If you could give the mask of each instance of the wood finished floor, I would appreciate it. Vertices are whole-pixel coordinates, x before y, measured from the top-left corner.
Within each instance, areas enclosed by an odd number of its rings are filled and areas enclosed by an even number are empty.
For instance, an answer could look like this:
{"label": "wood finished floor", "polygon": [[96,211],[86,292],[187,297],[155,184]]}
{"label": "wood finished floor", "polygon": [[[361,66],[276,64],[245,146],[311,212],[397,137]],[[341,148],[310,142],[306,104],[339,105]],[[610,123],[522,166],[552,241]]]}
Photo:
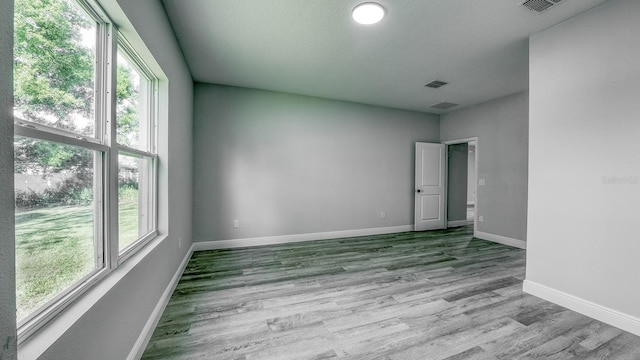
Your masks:
{"label": "wood finished floor", "polygon": [[470,226],[443,231],[408,233],[319,241],[252,248],[197,252],[192,257],[143,355],[143,359],[334,359],[448,359],[640,359],[640,337],[636,336],[522,292],[525,264],[525,251],[473,238]]}

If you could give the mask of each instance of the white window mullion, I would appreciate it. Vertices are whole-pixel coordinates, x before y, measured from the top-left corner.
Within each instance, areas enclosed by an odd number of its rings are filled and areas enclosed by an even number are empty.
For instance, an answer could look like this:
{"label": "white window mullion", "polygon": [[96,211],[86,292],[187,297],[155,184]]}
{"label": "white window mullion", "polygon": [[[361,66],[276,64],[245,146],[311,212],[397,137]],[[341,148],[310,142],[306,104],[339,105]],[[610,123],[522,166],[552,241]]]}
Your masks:
{"label": "white window mullion", "polygon": [[98,26],[96,36],[96,64],[94,109],[95,107],[95,125],[96,137],[103,145],[107,145],[105,151],[94,155],[94,172],[96,181],[94,184],[94,210],[96,225],[94,228],[94,247],[96,268],[108,268],[105,258],[105,242],[106,228],[108,223],[106,213],[106,195],[108,192],[105,188],[105,180],[108,173],[105,167],[108,157],[109,150],[108,145],[104,143],[103,136],[105,97],[106,89],[105,85],[109,76],[105,68],[106,62],[104,57],[108,52],[108,41],[107,36],[109,25],[103,23]]}
{"label": "white window mullion", "polygon": [[92,150],[103,152],[107,151],[108,147],[90,138],[85,138],[72,133],[63,131],[42,125],[23,120],[16,120],[14,130],[14,135],[18,136],[22,136],[60,143],[85,148]]}
{"label": "white window mullion", "polygon": [[118,145],[119,153],[121,155],[129,155],[138,157],[142,157],[157,158],[157,155],[153,153],[147,151],[135,149],[133,148],[121,145]]}
{"label": "white window mullion", "polygon": [[106,145],[110,148],[107,156],[105,185],[107,203],[105,214],[105,253],[107,266],[112,269],[117,267],[118,257],[118,154],[116,122],[117,82],[117,40],[118,33],[112,24],[108,27],[107,42],[108,50],[106,58],[108,61],[105,68],[107,72],[107,77],[108,81],[105,85],[106,90],[104,120],[104,140]]}

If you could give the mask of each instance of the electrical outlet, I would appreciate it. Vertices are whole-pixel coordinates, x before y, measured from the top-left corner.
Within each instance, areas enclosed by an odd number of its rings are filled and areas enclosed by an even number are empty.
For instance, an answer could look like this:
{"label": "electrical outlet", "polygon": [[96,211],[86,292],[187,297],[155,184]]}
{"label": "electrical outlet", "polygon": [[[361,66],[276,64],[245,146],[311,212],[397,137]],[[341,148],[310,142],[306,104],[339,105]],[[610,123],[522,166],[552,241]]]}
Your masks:
{"label": "electrical outlet", "polygon": [[239,225],[239,221],[238,219],[234,219],[233,222],[233,227],[235,228],[239,228],[240,224]]}
{"label": "electrical outlet", "polygon": [[478,220],[480,221],[478,222],[483,222],[483,220],[484,220],[482,215],[480,215]]}
{"label": "electrical outlet", "polygon": [[384,211],[380,213],[380,218],[382,219],[386,219],[386,211],[385,213]]}
{"label": "electrical outlet", "polygon": [[479,179],[478,184],[480,186],[484,186],[485,184],[485,179]]}

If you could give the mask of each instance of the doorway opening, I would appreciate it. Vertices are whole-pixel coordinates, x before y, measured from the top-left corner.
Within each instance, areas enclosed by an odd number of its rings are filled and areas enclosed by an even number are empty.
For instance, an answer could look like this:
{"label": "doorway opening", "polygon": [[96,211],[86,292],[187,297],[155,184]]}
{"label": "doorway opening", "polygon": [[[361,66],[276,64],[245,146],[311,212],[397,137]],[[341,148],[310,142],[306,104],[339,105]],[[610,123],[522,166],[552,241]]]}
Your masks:
{"label": "doorway opening", "polygon": [[463,139],[443,142],[447,147],[447,167],[446,171],[447,179],[447,200],[446,221],[447,227],[451,227],[464,226],[473,224],[475,234],[477,227],[478,200],[477,197],[477,164],[478,142],[476,138]]}

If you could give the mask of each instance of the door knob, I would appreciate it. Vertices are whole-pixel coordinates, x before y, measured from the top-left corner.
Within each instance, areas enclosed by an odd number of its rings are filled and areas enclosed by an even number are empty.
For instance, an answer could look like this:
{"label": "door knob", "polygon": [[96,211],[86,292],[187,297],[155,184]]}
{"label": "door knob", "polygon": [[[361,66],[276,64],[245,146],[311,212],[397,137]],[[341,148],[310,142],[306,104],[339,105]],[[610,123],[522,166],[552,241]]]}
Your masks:
{"label": "door knob", "polygon": [[421,191],[421,189],[417,189],[417,193],[420,193]]}

